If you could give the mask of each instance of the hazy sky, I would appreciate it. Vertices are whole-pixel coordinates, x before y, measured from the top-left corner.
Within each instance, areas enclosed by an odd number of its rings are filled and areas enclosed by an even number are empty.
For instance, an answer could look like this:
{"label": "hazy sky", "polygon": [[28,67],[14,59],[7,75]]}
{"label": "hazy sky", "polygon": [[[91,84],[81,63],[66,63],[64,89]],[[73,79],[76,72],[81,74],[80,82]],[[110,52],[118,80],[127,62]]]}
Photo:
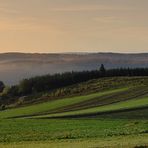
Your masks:
{"label": "hazy sky", "polygon": [[81,51],[98,52],[148,52],[148,0],[0,0],[0,52],[10,52],[14,51],[25,52],[77,52]]}

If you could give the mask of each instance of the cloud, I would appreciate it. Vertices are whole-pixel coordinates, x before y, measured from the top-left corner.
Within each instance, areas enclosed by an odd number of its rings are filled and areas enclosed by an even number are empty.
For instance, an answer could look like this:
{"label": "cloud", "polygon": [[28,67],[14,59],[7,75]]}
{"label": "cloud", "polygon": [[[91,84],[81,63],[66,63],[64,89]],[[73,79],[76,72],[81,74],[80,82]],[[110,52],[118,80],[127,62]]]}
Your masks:
{"label": "cloud", "polygon": [[99,17],[94,17],[93,20],[100,23],[117,23],[121,22],[121,18],[113,16],[103,16]]}
{"label": "cloud", "polygon": [[13,9],[8,8],[4,6],[0,6],[0,14],[3,15],[13,15],[18,13],[18,11]]}
{"label": "cloud", "polygon": [[131,8],[120,8],[115,6],[103,5],[98,5],[100,4],[94,5],[87,5],[83,4],[85,5],[77,5],[71,6],[73,5],[68,6],[58,7],[49,8],[49,11],[58,12],[77,12],[81,11],[79,12],[86,11],[102,11],[111,10],[109,11],[114,10],[126,10]]}

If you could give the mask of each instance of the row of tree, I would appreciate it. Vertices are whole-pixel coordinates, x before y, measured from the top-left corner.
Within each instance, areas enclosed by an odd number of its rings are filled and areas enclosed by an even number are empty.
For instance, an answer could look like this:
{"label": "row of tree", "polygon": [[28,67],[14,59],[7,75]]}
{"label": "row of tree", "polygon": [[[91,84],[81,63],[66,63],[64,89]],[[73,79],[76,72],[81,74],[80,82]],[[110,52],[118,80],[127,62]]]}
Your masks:
{"label": "row of tree", "polygon": [[9,104],[15,101],[15,98],[17,98],[21,96],[24,96],[41,92],[51,91],[55,89],[79,83],[93,79],[105,77],[124,76],[148,76],[148,68],[126,68],[108,69],[107,71],[102,63],[99,70],[86,71],[78,72],[67,72],[60,74],[49,75],[41,76],[36,77],[22,80],[18,85],[13,86],[9,87],[5,87],[5,86],[1,81],[0,84],[0,91],[1,93],[0,104]]}

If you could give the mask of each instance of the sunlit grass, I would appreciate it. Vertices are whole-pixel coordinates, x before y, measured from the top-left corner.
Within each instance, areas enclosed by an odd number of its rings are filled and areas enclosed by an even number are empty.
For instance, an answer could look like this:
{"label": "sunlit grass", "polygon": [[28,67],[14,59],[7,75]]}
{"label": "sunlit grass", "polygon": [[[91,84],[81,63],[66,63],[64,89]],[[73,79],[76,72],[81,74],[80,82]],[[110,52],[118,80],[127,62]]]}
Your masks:
{"label": "sunlit grass", "polygon": [[140,135],[138,136],[128,136],[120,137],[122,136],[117,137],[107,138],[94,139],[86,140],[71,140],[67,141],[67,140],[59,141],[55,141],[41,142],[43,141],[37,142],[26,142],[6,144],[0,144],[0,147],[3,148],[107,148],[105,147],[114,148],[132,148],[138,146],[144,147],[148,146],[148,135]]}
{"label": "sunlit grass", "polygon": [[39,117],[37,118],[44,117],[49,117],[64,116],[68,116],[79,115],[88,114],[93,113],[91,114],[98,112],[103,112],[117,110],[133,108],[145,106],[148,106],[148,97],[145,97],[145,98],[130,100],[122,102],[112,104],[99,107],[95,107],[81,110],[74,111],[61,113],[54,114],[48,115],[39,116],[35,117],[35,118]]}
{"label": "sunlit grass", "polygon": [[0,118],[5,118],[18,116],[22,116],[34,114],[48,111],[61,107],[68,106],[66,105],[71,105],[77,103],[78,103],[95,98],[95,97],[99,97],[104,95],[108,95],[110,94],[119,92],[128,90],[130,88],[121,88],[117,89],[101,92],[90,94],[91,95],[80,96],[68,98],[59,99],[54,101],[51,101],[39,104],[32,105],[24,107],[13,109],[11,109],[3,111],[0,112]]}

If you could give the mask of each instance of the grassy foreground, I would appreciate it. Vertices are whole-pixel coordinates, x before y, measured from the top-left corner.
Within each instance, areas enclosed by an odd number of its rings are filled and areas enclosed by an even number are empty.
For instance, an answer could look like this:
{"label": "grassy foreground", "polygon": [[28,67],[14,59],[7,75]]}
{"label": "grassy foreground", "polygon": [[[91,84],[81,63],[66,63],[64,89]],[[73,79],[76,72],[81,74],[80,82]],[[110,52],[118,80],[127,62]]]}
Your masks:
{"label": "grassy foreground", "polygon": [[141,135],[139,136],[132,136],[118,137],[102,139],[86,140],[74,140],[76,141],[69,140],[57,141],[39,142],[24,142],[18,143],[4,144],[0,144],[0,147],[3,148],[109,148],[107,147],[112,148],[147,148],[148,144],[148,135],[145,136]]}
{"label": "grassy foreground", "polygon": [[86,147],[92,147],[96,146],[100,147],[109,146],[115,147],[122,146],[132,146],[148,144],[148,121],[146,120],[139,121],[139,120],[125,120],[101,119],[83,119],[75,120],[77,119],[61,120],[48,120],[44,119],[44,120],[38,119],[40,120],[30,119],[12,119],[6,120],[0,120],[0,143],[1,141],[0,147],[30,147],[30,148],[35,146],[40,148],[41,147],[46,147],[50,146],[55,147],[66,147],[70,146],[75,147],[81,147],[86,145]]}

